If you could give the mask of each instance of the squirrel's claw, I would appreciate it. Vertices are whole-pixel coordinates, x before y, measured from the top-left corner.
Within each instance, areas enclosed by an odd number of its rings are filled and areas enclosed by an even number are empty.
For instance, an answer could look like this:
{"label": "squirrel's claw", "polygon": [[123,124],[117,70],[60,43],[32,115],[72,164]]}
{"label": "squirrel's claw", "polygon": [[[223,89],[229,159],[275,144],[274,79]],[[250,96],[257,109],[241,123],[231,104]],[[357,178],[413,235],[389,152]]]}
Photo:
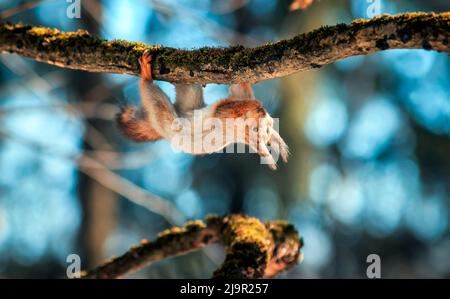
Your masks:
{"label": "squirrel's claw", "polygon": [[289,154],[289,150],[287,145],[276,130],[273,127],[273,120],[267,112],[264,118],[259,119],[258,126],[258,134],[252,138],[250,138],[249,143],[252,149],[261,156],[263,163],[268,165],[271,169],[276,170],[277,168],[277,161],[280,156],[283,161],[287,163],[288,158]]}

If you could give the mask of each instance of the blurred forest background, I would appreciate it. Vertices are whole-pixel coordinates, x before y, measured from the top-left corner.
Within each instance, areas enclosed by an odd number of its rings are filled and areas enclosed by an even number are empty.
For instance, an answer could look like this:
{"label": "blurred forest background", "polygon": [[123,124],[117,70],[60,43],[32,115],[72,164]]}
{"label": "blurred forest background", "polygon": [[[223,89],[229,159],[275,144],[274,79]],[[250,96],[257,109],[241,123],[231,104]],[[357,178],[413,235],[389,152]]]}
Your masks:
{"label": "blurred forest background", "polygon": [[[381,277],[450,277],[449,195],[450,191],[450,60],[447,54],[421,50],[394,50],[363,57],[350,58],[322,68],[256,84],[256,95],[272,115],[280,119],[280,131],[291,149],[291,161],[275,172],[260,164],[256,154],[216,154],[199,157],[174,152],[166,141],[149,144],[135,144],[121,136],[115,126],[114,117],[120,104],[138,102],[138,78],[124,75],[98,74],[62,69],[8,54],[0,54],[0,278],[65,277],[68,254],[80,254],[83,269],[91,268],[111,256],[118,256],[143,238],[152,239],[164,229],[212,213],[223,214],[242,211],[261,220],[285,219],[296,225],[305,241],[303,263],[279,277],[287,278],[366,278],[366,257],[373,253],[381,255]],[[204,46],[224,46],[240,44],[249,47],[294,36],[320,27],[367,17],[368,1],[317,1],[305,11],[289,12],[290,1],[252,0],[209,1],[205,0],[101,0],[82,0],[81,19],[71,19],[66,16],[67,1],[43,0],[33,7],[10,16],[5,20],[54,27],[68,32],[82,28],[105,39],[123,39],[188,49]],[[208,278],[224,257],[220,246],[211,246],[202,251],[163,261],[130,276],[153,278]],[[413,11],[446,11],[450,9],[449,0],[417,1],[405,0],[390,1],[384,0],[380,12],[392,14]],[[228,86],[211,84],[206,87],[205,99],[208,104],[226,96]],[[0,11],[13,7],[20,1],[0,0]],[[170,83],[160,82],[165,91],[173,96],[175,91]]]}

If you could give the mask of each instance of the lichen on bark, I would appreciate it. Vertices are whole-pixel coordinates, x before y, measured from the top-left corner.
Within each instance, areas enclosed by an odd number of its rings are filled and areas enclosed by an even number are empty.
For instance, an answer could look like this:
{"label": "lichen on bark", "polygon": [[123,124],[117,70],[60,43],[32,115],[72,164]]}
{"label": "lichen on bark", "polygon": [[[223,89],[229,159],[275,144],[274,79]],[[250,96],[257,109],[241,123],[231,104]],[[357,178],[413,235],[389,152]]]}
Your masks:
{"label": "lichen on bark", "polygon": [[227,253],[225,261],[219,269],[214,273],[214,277],[219,278],[259,278],[264,277],[265,269],[271,257],[274,245],[272,236],[264,224],[257,219],[240,215],[232,215],[224,218],[224,225],[221,234],[221,241],[226,247]]}

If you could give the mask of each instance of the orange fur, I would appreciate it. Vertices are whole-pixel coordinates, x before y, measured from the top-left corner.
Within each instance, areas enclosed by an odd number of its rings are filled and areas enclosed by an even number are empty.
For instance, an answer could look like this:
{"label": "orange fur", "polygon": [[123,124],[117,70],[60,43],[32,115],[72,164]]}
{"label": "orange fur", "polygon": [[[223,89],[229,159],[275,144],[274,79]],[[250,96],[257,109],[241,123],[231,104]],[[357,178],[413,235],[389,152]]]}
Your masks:
{"label": "orange fur", "polygon": [[150,52],[146,50],[139,60],[139,62],[141,69],[141,76],[143,80],[152,81],[152,76],[151,65],[152,57]]}
{"label": "orange fur", "polygon": [[[252,119],[254,120],[254,122],[246,124],[245,131],[245,139],[248,144],[249,142],[251,134],[255,134],[256,133],[251,131],[255,128],[259,129],[259,125],[258,122],[260,118],[264,118],[266,116],[266,112],[262,105],[262,103],[256,100],[252,99],[225,99],[215,103],[212,109],[213,116],[223,119],[230,118],[237,119],[235,118]],[[258,143],[257,142],[259,148],[259,134],[257,135]],[[238,134],[238,131],[233,134]],[[245,88],[245,85],[241,86]]]}
{"label": "orange fur", "polygon": [[119,127],[124,135],[129,138],[137,142],[155,141],[162,138],[150,125],[146,119],[144,111],[139,111],[131,107],[126,107],[118,116],[118,123]]}
{"label": "orange fur", "polygon": [[255,118],[257,119],[266,115],[264,108],[262,107],[262,103],[256,100],[250,99],[245,100],[227,99],[223,99],[214,104],[211,111],[213,116],[224,119],[227,118],[237,118],[241,117],[248,118]]}

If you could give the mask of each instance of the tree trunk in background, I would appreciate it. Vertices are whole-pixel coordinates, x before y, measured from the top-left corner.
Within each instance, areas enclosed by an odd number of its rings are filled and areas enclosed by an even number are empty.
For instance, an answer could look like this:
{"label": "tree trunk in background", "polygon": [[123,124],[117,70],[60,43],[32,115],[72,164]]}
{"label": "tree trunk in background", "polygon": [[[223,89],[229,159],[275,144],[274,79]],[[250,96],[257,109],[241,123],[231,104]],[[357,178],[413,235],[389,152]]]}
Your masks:
{"label": "tree trunk in background", "polygon": [[[288,198],[306,199],[309,198],[309,176],[311,171],[315,165],[315,161],[320,161],[321,157],[324,153],[312,146],[305,136],[304,131],[307,118],[311,111],[312,105],[317,102],[317,98],[312,97],[318,93],[320,86],[320,74],[313,70],[311,71],[298,73],[284,78],[281,81],[282,103],[281,107],[284,109],[280,111],[280,126],[281,135],[287,137],[287,144],[296,151],[291,156],[288,166],[289,170],[289,175],[282,180],[278,182],[279,186],[284,186],[279,190],[285,190],[283,195]],[[307,32],[312,29],[320,27],[326,20],[326,13],[333,10],[333,3],[329,2],[323,3],[317,2],[315,5],[309,8],[308,14],[302,15],[302,18],[292,17],[288,18],[281,31],[281,38],[298,34],[302,32]],[[327,5],[326,9],[319,8],[323,4]],[[290,128],[286,128],[283,124],[290,124]]]}
{"label": "tree trunk in background", "polygon": [[[104,187],[83,173],[79,172],[78,194],[82,208],[83,216],[82,224],[79,233],[79,238],[83,267],[91,267],[104,261],[105,257],[103,251],[105,242],[111,231],[115,225],[115,219],[117,200],[118,196],[112,191]],[[97,93],[91,91],[102,86],[102,82],[101,75],[84,72],[72,72],[72,86],[74,86],[74,92],[79,102],[92,102],[97,100]],[[91,150],[114,150],[112,146],[106,141],[110,139],[105,133],[110,130],[111,124],[101,120],[90,120],[86,119],[86,125],[87,125],[84,138],[84,149]],[[83,7],[81,20],[84,21],[87,30],[93,34],[99,35],[99,25],[96,20],[101,20],[101,4],[96,0],[94,1],[89,1],[89,7]],[[92,17],[95,13],[96,17]]]}

